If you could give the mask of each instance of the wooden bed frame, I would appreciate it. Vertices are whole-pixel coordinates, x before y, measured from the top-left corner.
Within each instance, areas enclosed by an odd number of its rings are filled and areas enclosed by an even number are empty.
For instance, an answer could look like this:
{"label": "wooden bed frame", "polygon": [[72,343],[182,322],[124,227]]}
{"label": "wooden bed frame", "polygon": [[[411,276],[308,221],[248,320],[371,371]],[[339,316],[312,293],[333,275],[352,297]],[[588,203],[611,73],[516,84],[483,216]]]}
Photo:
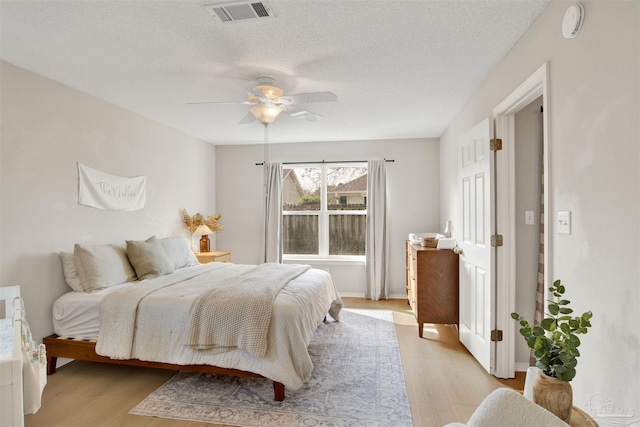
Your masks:
{"label": "wooden bed frame", "polygon": [[[151,362],[134,359],[119,360],[99,355],[95,352],[96,341],[72,339],[73,338],[60,337],[54,334],[42,339],[46,347],[47,357],[47,375],[55,374],[57,357],[86,361],[144,367],[172,370],[177,370],[225,375],[265,378],[264,376],[251,372],[234,369],[223,368],[207,365],[179,365],[157,362]],[[274,395],[274,400],[279,401],[283,401],[285,397],[285,388],[283,384],[279,382],[273,381]]]}

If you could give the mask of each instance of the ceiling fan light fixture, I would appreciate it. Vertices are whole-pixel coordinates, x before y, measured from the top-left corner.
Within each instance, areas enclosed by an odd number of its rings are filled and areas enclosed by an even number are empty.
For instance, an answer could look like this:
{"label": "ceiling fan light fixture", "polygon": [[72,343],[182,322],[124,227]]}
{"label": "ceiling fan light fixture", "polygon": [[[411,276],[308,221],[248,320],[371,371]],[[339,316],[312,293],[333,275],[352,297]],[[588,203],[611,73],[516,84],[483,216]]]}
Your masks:
{"label": "ceiling fan light fixture", "polygon": [[251,113],[255,116],[255,118],[265,126],[273,122],[283,110],[281,107],[273,105],[271,106],[261,105],[249,109]]}
{"label": "ceiling fan light fixture", "polygon": [[[282,89],[272,85],[265,84],[261,85],[257,85],[256,87],[265,97],[269,99],[273,102],[278,102],[279,98],[283,96],[284,93]],[[257,96],[249,93],[248,98],[250,103],[256,103],[260,102],[260,98]]]}
{"label": "ceiling fan light fixture", "polygon": [[260,85],[262,86],[257,86],[257,87],[264,95],[272,100],[276,100],[280,97],[283,96],[283,90],[275,86],[267,85]]}

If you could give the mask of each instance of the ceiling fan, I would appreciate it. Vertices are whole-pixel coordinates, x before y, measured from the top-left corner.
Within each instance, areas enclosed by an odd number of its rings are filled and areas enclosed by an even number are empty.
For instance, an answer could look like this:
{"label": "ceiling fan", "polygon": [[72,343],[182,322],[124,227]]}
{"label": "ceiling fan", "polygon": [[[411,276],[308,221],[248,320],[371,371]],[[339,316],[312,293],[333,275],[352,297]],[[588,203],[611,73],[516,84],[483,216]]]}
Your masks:
{"label": "ceiling fan", "polygon": [[257,120],[266,126],[271,123],[283,112],[293,117],[313,122],[319,121],[323,116],[299,107],[296,105],[321,102],[337,102],[337,96],[331,91],[284,95],[283,90],[276,86],[274,78],[266,77],[260,77],[253,82],[245,79],[233,79],[234,83],[246,91],[248,97],[247,101],[227,102],[196,102],[188,103],[189,105],[208,104],[221,104],[252,105],[249,111],[239,123],[246,124]]}

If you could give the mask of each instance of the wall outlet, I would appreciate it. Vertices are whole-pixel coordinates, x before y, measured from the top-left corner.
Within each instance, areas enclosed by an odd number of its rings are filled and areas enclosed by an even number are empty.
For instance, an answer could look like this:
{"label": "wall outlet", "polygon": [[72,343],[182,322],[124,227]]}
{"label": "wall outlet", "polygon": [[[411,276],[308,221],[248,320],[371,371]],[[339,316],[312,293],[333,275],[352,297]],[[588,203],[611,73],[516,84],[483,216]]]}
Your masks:
{"label": "wall outlet", "polygon": [[571,234],[571,211],[558,211],[557,222],[557,229],[559,234],[567,234],[567,235]]}

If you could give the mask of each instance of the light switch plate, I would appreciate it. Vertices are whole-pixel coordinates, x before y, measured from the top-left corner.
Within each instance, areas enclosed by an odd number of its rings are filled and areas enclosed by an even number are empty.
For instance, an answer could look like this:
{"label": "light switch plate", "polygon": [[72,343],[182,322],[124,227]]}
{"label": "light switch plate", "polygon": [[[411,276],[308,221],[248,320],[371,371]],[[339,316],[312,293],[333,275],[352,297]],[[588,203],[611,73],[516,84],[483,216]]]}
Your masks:
{"label": "light switch plate", "polygon": [[557,228],[559,234],[571,234],[571,211],[558,211],[557,222],[558,225]]}
{"label": "light switch plate", "polygon": [[525,211],[525,225],[533,225],[534,223],[534,211]]}

